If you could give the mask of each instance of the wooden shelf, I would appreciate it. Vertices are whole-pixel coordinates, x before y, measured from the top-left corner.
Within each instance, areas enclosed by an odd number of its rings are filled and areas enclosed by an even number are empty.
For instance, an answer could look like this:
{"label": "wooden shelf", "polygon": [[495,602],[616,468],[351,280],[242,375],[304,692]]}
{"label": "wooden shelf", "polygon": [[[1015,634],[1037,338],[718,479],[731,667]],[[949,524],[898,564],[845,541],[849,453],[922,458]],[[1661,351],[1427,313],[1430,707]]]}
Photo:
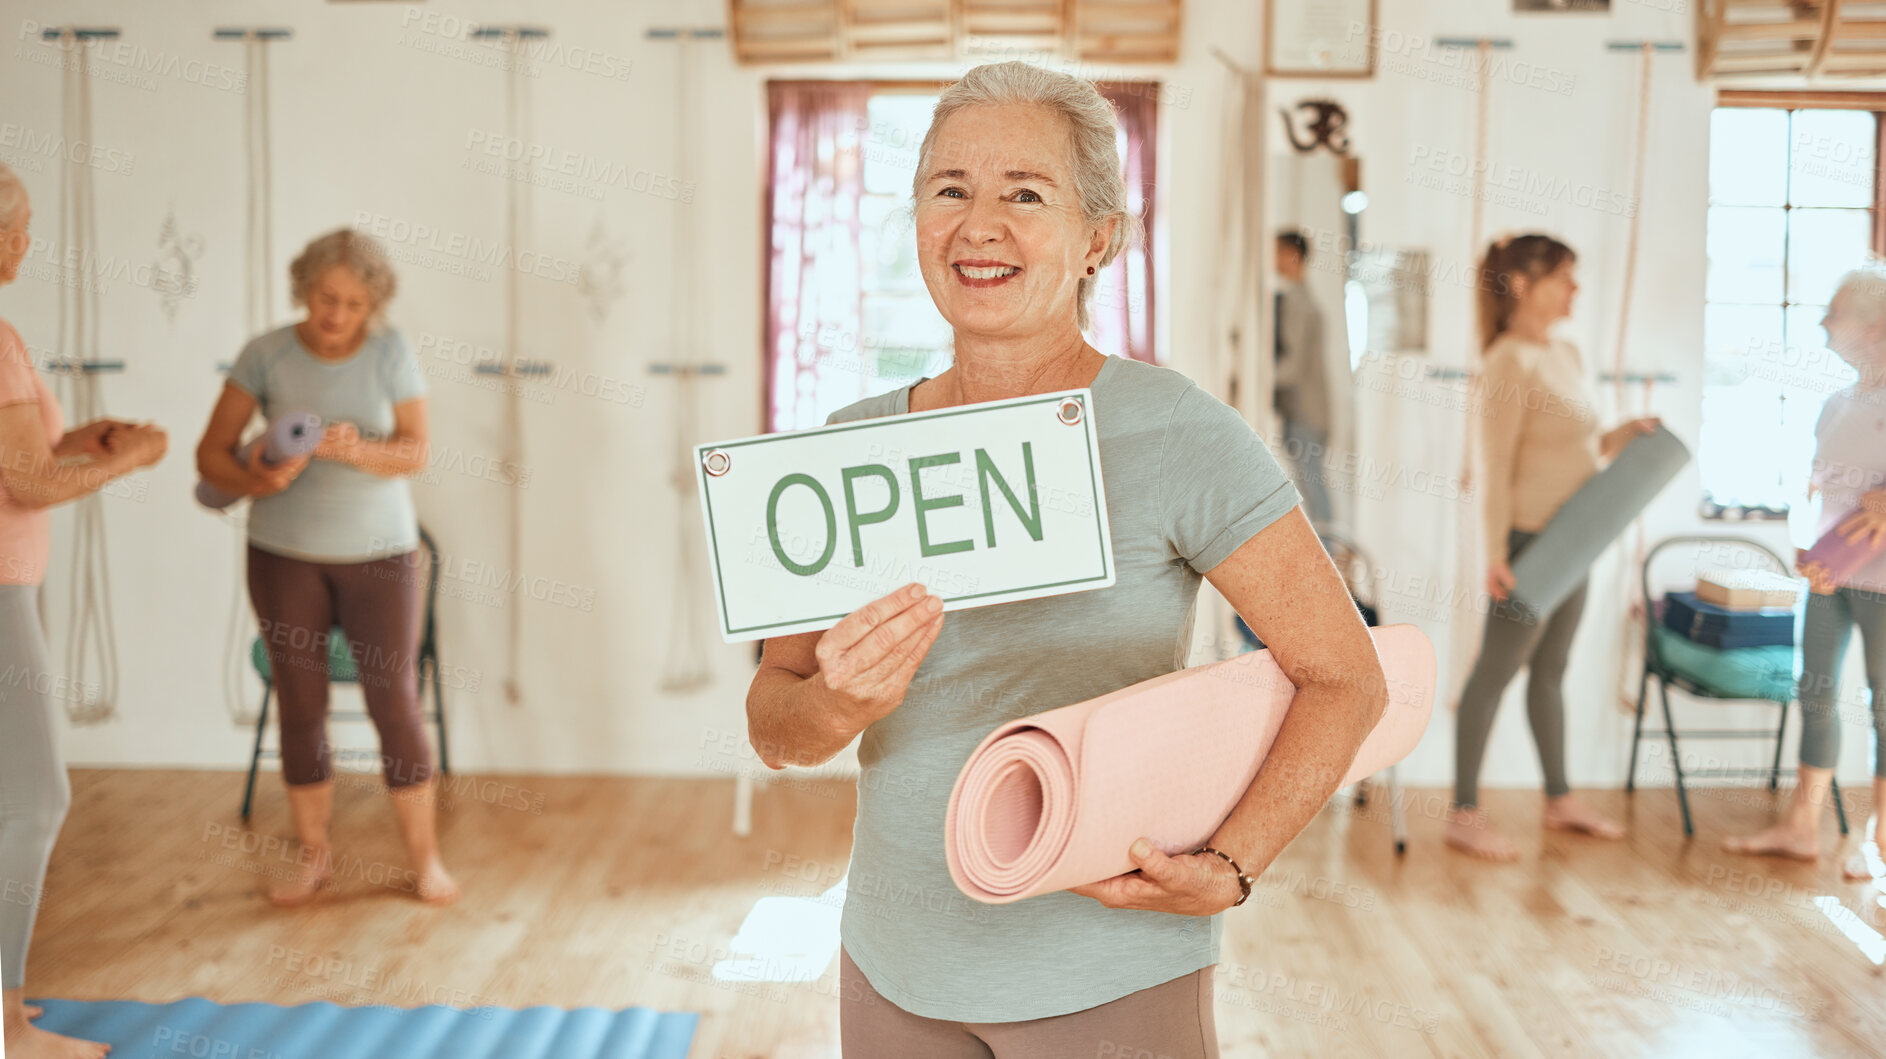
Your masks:
{"label": "wooden shelf", "polygon": [[1043,55],[1090,62],[1171,63],[1178,57],[1183,0],[729,0],[730,37],[737,61],[751,65],[896,59],[953,59]]}
{"label": "wooden shelf", "polygon": [[1698,6],[1698,78],[1703,80],[1777,87],[1814,88],[1831,86],[1846,87],[1870,81],[1886,86],[1886,4],[1856,0],[1701,0]]}

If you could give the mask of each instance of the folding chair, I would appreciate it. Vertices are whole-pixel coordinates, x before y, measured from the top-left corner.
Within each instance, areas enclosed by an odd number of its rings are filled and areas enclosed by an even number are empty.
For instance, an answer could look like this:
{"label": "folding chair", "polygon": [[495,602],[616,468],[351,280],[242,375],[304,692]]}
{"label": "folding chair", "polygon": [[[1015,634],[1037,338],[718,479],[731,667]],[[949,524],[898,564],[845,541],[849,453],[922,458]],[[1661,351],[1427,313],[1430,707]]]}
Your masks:
{"label": "folding chair", "polygon": [[[424,591],[425,597],[421,640],[417,659],[420,697],[424,702],[428,681],[432,692],[432,707],[424,716],[436,727],[440,773],[449,773],[449,757],[435,621],[435,608],[440,558],[434,538],[421,526],[420,539],[428,557],[428,575]],[[251,662],[264,684],[264,693],[257,721],[251,760],[240,815],[245,820],[250,818],[260,761],[265,757],[280,758],[280,749],[264,749],[264,737],[268,728],[273,682],[265,645],[260,635],[252,643]],[[347,638],[337,625],[329,639],[328,671],[331,683],[359,683]],[[331,719],[352,720],[368,719],[368,714],[363,710],[329,714]]]}
{"label": "folding chair", "polygon": [[[1651,548],[1640,571],[1641,599],[1645,616],[1644,662],[1637,702],[1630,764],[1627,774],[1626,792],[1634,792],[1639,748],[1644,730],[1644,716],[1650,681],[1656,679],[1685,835],[1694,835],[1691,810],[1687,799],[1686,780],[1697,778],[1730,778],[1767,775],[1769,790],[1777,790],[1789,710],[1797,695],[1794,680],[1787,681],[1785,691],[1777,687],[1772,698],[1753,699],[1725,693],[1675,671],[1660,653],[1656,633],[1659,620],[1652,592],[1651,569],[1658,555],[1673,546],[1716,550],[1718,556],[1709,564],[1738,570],[1767,568],[1791,576],[1792,568],[1768,547],[1753,539],[1736,536],[1683,535],[1664,539]],[[1697,698],[1720,701],[1771,702],[1778,707],[1779,717],[1775,729],[1678,729],[1675,725],[1668,695],[1671,684]],[[1686,772],[1681,759],[1678,737],[1720,740],[1748,740],[1775,739],[1772,765],[1765,767],[1717,767]],[[1836,780],[1831,788],[1842,835],[1848,833],[1848,824]]]}

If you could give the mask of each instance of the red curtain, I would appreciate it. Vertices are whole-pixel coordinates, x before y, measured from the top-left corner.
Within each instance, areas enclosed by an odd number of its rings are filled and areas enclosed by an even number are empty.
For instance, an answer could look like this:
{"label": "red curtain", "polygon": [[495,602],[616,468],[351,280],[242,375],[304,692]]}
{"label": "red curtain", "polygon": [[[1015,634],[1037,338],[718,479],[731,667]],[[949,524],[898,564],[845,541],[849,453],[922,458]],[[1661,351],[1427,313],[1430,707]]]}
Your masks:
{"label": "red curtain", "polygon": [[[862,312],[859,199],[863,189],[860,134],[868,128],[868,82],[777,82],[769,84],[770,154],[766,226],[769,233],[766,334],[767,350],[766,429],[770,432],[822,425],[824,412],[859,399],[857,372],[820,372],[821,360],[862,333]],[[846,393],[824,392],[848,386]]]}
{"label": "red curtain", "polygon": [[1097,278],[1099,282],[1090,306],[1090,337],[1099,351],[1157,364],[1154,342],[1153,245],[1156,174],[1157,104],[1161,86],[1155,82],[1099,83],[1099,92],[1115,106],[1121,131],[1122,154],[1128,211],[1140,218],[1146,237],[1126,248]]}

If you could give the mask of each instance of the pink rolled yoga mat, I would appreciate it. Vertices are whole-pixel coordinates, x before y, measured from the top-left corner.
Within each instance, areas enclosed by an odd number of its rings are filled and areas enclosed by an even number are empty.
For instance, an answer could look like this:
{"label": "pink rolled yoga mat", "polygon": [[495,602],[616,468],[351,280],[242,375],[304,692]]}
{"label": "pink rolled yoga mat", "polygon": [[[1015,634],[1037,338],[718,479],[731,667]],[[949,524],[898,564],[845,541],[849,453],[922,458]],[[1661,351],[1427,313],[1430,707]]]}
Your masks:
{"label": "pink rolled yoga mat", "polygon": [[[945,843],[950,875],[966,896],[999,905],[1134,871],[1127,849],[1142,834],[1168,855],[1195,851],[1217,830],[1250,786],[1287,714],[1295,689],[1266,650],[1177,671],[1089,700],[1003,724],[982,741],[960,772],[946,812]],[[1418,744],[1432,712],[1437,660],[1430,640],[1412,624],[1371,629],[1388,683],[1390,704],[1341,782],[1352,783],[1404,758]]]}
{"label": "pink rolled yoga mat", "polygon": [[1819,538],[1813,546],[1801,555],[1798,565],[1816,561],[1823,565],[1836,586],[1842,586],[1856,573],[1881,553],[1881,547],[1867,543],[1854,543],[1843,539],[1838,527],[1850,517],[1850,513],[1841,517],[1835,527]]}

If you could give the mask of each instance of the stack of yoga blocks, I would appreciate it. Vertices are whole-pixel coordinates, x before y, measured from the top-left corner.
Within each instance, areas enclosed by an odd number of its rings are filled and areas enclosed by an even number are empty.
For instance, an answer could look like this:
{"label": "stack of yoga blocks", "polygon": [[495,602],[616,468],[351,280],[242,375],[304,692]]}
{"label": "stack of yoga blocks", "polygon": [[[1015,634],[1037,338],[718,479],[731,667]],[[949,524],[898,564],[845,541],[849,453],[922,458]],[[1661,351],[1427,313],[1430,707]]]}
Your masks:
{"label": "stack of yoga blocks", "polygon": [[1718,697],[1790,701],[1794,687],[1795,605],[1799,596],[1798,583],[1784,576],[1743,573],[1700,573],[1695,591],[1670,593],[1661,602],[1661,620],[1652,630],[1659,656],[1679,677]]}

